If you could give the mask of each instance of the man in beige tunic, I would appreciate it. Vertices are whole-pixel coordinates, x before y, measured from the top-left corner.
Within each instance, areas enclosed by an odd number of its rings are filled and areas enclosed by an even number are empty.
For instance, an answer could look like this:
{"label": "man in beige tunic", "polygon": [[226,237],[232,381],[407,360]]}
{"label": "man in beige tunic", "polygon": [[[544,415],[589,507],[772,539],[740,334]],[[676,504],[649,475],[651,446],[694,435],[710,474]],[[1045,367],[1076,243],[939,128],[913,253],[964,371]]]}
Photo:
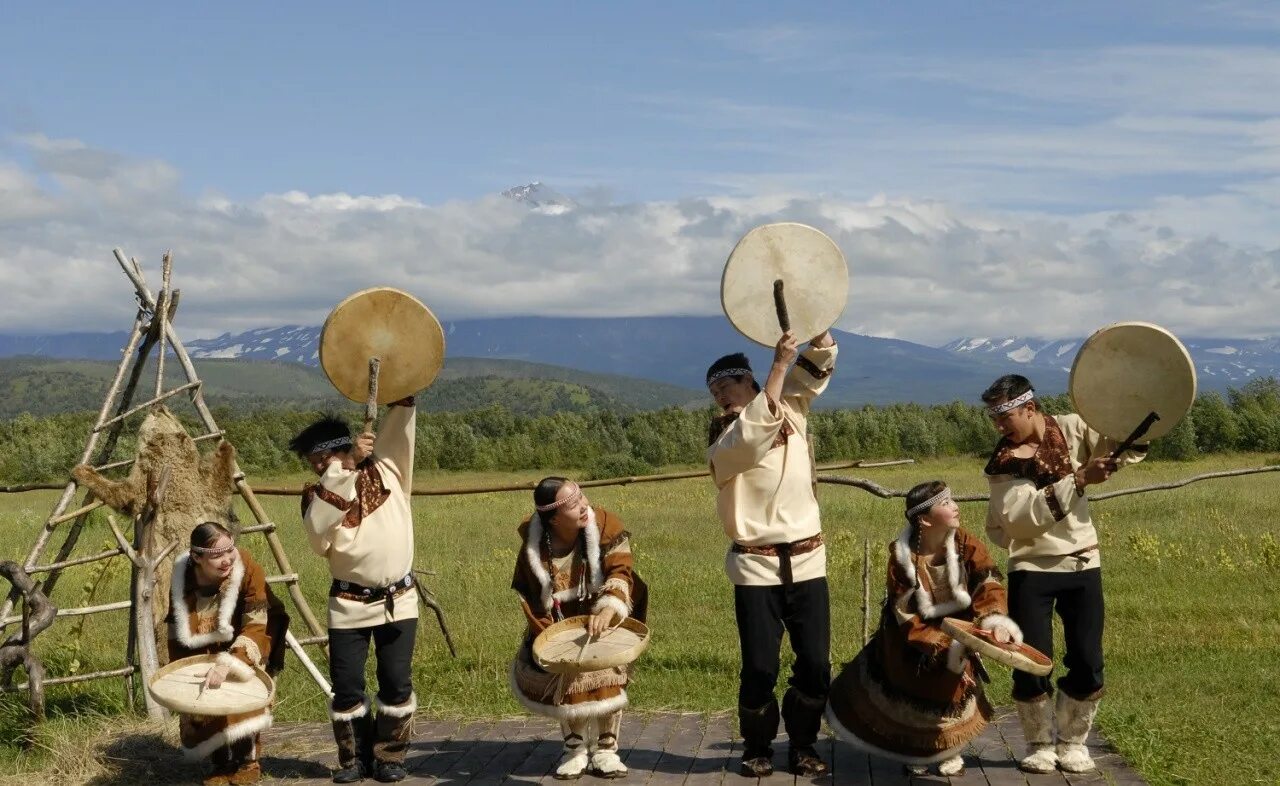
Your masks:
{"label": "man in beige tunic", "polygon": [[1057,680],[1057,701],[1051,701],[1055,687],[1049,677],[1014,671],[1013,694],[1027,742],[1027,752],[1019,766],[1027,772],[1046,773],[1058,769],[1078,773],[1095,769],[1085,743],[1103,693],[1103,649],[1104,608],[1098,535],[1091,520],[1086,487],[1106,481],[1117,468],[1143,459],[1147,446],[1139,445],[1115,458],[1110,455],[1117,445],[1090,428],[1077,414],[1045,415],[1030,382],[1021,375],[1006,375],[996,380],[981,397],[1002,436],[984,470],[991,488],[985,529],[992,542],[1008,549],[1009,615],[1023,632],[1025,643],[1052,657],[1053,651],[1052,618],[1055,611],[1062,620],[1066,652],[1062,661],[1067,673]]}
{"label": "man in beige tunic", "polygon": [[[330,711],[340,761],[333,782],[350,783],[372,774],[379,782],[395,782],[407,777],[403,765],[416,704],[411,669],[418,611],[412,572],[414,549],[411,501],[416,410],[412,397],[391,405],[376,436],[366,432],[353,441],[346,423],[330,417],[310,425],[291,441],[290,448],[305,458],[321,479],[304,490],[301,513],[312,550],[327,559],[333,579],[329,593],[328,622],[331,679],[334,693]],[[378,685],[376,722],[370,718],[371,703],[365,692],[365,667],[371,638],[376,648]]]}
{"label": "man in beige tunic", "polygon": [[[717,490],[717,511],[731,543],[724,566],[735,590],[735,606],[742,661],[739,694],[739,723],[744,742],[741,773],[752,778],[772,773],[772,745],[781,715],[790,739],[789,765],[794,773],[807,777],[823,775],[829,769],[814,750],[830,682],[829,649],[829,601],[825,555],[806,426],[811,401],[825,389],[838,351],[829,332],[822,333],[799,355],[794,337],[786,332],[776,346],[774,359],[763,390],[756,384],[745,354],[723,356],[709,368],[706,381],[713,398],[726,414],[713,423],[707,455]],[[780,712],[774,692],[779,670],[779,653],[784,630],[789,633],[796,660]]]}

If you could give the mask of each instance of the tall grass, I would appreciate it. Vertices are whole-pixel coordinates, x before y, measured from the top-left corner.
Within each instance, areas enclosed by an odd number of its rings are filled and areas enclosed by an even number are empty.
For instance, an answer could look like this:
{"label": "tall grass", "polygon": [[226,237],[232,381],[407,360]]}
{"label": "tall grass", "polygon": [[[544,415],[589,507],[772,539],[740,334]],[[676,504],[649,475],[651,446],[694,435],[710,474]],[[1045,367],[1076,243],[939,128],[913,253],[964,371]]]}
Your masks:
{"label": "tall grass", "polygon": [[[1280,736],[1280,609],[1273,589],[1280,580],[1280,530],[1274,510],[1280,502],[1274,475],[1216,481],[1097,503],[1094,508],[1102,545],[1108,617],[1105,639],[1108,693],[1098,719],[1103,731],[1152,784],[1278,782],[1274,743]],[[721,571],[726,542],[714,513],[712,485],[704,479],[590,490],[591,499],[617,513],[633,534],[638,568],[651,587],[652,647],[638,664],[632,699],[637,710],[724,711],[734,707],[738,664],[730,585]],[[496,716],[521,712],[507,693],[506,670],[524,626],[509,584],[518,546],[516,527],[531,505],[525,492],[417,499],[415,503],[417,566],[439,572],[429,584],[446,610],[460,656],[451,659],[431,615],[424,610],[414,668],[419,704],[425,713],[449,716]],[[902,524],[902,502],[878,499],[855,489],[825,485],[819,490],[829,547],[834,665],[852,658],[861,643],[861,543],[871,540],[874,613],[882,595],[887,546]],[[87,618],[79,632],[72,619],[62,619],[37,643],[51,676],[122,665],[125,617],[117,612]],[[122,682],[109,681],[48,689],[50,721],[35,737],[51,749],[112,723],[125,709]],[[315,611],[322,617],[328,578],[324,562],[310,553],[298,527],[296,498],[264,498]],[[55,493],[0,496],[0,557],[22,559],[52,505]],[[874,472],[876,481],[899,488],[936,477],[967,493],[986,490],[978,459],[948,459]],[[87,568],[72,568],[57,587],[53,600],[63,606],[125,598],[129,573],[123,563],[98,577]],[[1266,456],[1241,454],[1209,457],[1192,463],[1156,463],[1128,468],[1107,485],[1115,488],[1144,485],[1202,472],[1264,463]],[[19,696],[0,696],[0,773],[36,772],[54,759],[39,747],[25,755],[12,743],[26,727]],[[324,697],[294,661],[281,679],[277,717],[283,721],[324,721]],[[456,486],[486,482],[537,480],[536,474],[422,476],[423,485]],[[95,519],[82,537],[77,554],[105,548],[112,542],[103,522]],[[964,526],[981,535],[984,505],[962,504]],[[994,667],[993,699],[1008,702],[1009,674]],[[274,573],[262,539],[248,535],[246,543]]]}

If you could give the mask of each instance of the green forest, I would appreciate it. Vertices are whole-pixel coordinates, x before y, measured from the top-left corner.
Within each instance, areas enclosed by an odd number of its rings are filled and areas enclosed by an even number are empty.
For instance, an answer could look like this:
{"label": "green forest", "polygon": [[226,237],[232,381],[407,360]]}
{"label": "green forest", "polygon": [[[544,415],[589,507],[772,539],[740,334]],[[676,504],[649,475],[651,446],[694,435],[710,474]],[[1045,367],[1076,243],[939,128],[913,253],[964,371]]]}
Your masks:
{"label": "green forest", "polygon": [[[703,463],[711,408],[691,409],[672,407],[642,411],[624,411],[598,406],[600,399],[554,396],[547,403],[573,407],[550,414],[525,414],[529,381],[508,387],[519,396],[515,408],[501,401],[465,411],[436,411],[426,401],[417,421],[416,463],[419,469],[456,471],[575,470],[585,479],[650,473],[661,467]],[[990,451],[997,435],[982,409],[967,402],[933,406],[907,404],[815,411],[809,422],[818,462],[898,457],[981,456]],[[1280,453],[1280,381],[1266,377],[1227,392],[1200,395],[1191,412],[1170,435],[1154,443],[1153,458],[1186,461],[1202,454],[1238,451]],[[80,457],[95,416],[84,412],[41,416],[22,414],[0,423],[0,483],[60,481]],[[238,450],[242,467],[255,475],[299,472],[303,466],[285,447],[289,439],[322,410],[306,408],[234,408],[227,406],[214,408],[216,418]],[[175,406],[193,434],[201,432],[189,404]],[[1043,400],[1050,413],[1070,411],[1066,395]],[[135,448],[131,438],[121,439],[111,459],[128,458]],[[339,403],[335,408],[356,423],[360,408]]]}

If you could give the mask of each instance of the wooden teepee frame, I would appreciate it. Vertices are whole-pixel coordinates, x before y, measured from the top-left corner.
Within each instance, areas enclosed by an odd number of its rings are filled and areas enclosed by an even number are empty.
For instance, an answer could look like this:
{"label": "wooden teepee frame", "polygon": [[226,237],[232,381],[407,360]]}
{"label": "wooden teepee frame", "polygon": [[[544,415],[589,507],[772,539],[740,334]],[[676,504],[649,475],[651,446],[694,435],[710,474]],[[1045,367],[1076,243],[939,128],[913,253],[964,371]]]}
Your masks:
{"label": "wooden teepee frame", "polygon": [[[148,287],[139,263],[116,248],[113,255],[135,288],[138,310],[119,365],[85,445],[80,463],[92,464],[99,472],[132,465],[133,459],[108,463],[128,417],[180,394],[188,395],[206,431],[192,438],[197,442],[220,440],[224,435],[203,399],[201,379],[172,323],[181,292],[170,288],[172,257],[166,252],[163,262],[162,287],[157,299]],[[57,617],[84,615],[131,608],[128,644],[123,668],[42,680],[33,679],[22,685],[0,687],[4,691],[31,690],[33,698],[42,685],[79,682],[112,677],[126,677],[128,702],[133,703],[135,674],[141,672],[144,684],[157,666],[153,640],[150,589],[151,570],[179,544],[156,544],[148,534],[150,514],[164,492],[165,478],[152,478],[152,501],[135,522],[133,544],[128,543],[113,519],[110,525],[119,546],[98,554],[71,557],[89,513],[105,504],[87,491],[78,508],[68,510],[80,484],[69,480],[21,567],[26,576],[47,574],[37,589],[47,599],[65,568],[126,556],[133,563],[130,599],[80,608],[57,609]],[[276,533],[276,524],[270,521],[238,465],[233,474],[236,489],[257,522],[239,529],[239,535],[262,533],[280,572],[267,578],[267,584],[284,584],[311,636],[300,640],[289,633],[286,642],[322,690],[331,694],[330,686],[303,649],[309,645],[327,645],[326,633],[301,592],[299,580]],[[27,598],[34,595],[20,591],[16,585],[0,607],[0,635],[13,623],[25,623]],[[159,345],[154,395],[141,403],[132,404],[148,357],[155,346]],[[166,345],[182,368],[187,382],[167,391],[163,389]],[[40,564],[56,531],[65,533],[54,560]],[[142,690],[151,717],[164,717],[164,711]],[[23,614],[10,615],[19,600],[24,604]]]}

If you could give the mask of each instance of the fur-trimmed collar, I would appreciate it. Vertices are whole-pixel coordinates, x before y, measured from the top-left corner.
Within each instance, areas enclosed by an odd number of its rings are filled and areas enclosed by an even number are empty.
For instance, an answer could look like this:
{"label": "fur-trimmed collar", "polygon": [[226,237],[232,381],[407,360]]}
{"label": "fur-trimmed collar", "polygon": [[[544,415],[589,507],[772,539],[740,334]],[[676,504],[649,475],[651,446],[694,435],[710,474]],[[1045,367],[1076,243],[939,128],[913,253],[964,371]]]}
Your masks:
{"label": "fur-trimmed collar", "polygon": [[908,523],[900,533],[894,544],[894,554],[895,558],[908,577],[915,594],[920,615],[925,619],[935,619],[968,608],[973,600],[965,588],[962,579],[956,543],[957,536],[954,531],[949,534],[945,543],[946,560],[945,565],[945,572],[952,594],[952,599],[938,605],[934,604],[932,595],[917,575],[910,543],[912,527]]}
{"label": "fur-trimmed collar", "polygon": [[[529,521],[525,543],[525,556],[531,571],[539,584],[544,613],[550,613],[556,596],[553,592],[550,575],[542,558],[542,545],[544,529],[540,513],[535,512]],[[589,519],[584,531],[586,545],[588,593],[593,596],[599,592],[604,582],[600,550],[601,526],[598,522],[595,508],[591,507],[588,511]],[[577,587],[559,593],[559,599],[563,601],[576,597]]]}
{"label": "fur-trimmed collar", "polygon": [[187,649],[195,649],[205,647],[211,644],[231,642],[234,636],[232,618],[239,596],[245,570],[244,561],[237,548],[236,558],[229,576],[219,588],[218,616],[215,630],[207,633],[193,634],[190,625],[190,610],[186,601],[186,576],[190,561],[189,552],[175,559],[171,589],[171,604],[175,636],[180,644]]}

